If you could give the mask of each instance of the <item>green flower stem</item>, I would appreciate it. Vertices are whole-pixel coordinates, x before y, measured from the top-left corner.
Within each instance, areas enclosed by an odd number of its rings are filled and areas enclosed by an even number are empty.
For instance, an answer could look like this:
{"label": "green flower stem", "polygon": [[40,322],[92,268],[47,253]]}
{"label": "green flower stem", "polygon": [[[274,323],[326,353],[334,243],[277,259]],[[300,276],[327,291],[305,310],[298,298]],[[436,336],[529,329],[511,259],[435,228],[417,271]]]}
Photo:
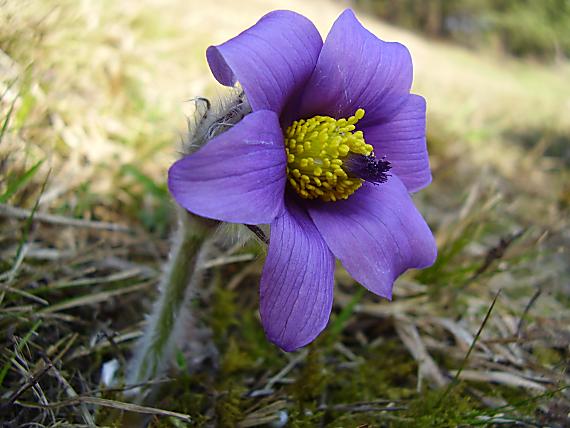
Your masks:
{"label": "green flower stem", "polygon": [[[143,383],[155,379],[168,369],[175,344],[175,334],[177,323],[188,318],[189,302],[193,290],[199,281],[199,275],[196,269],[202,248],[215,229],[217,222],[193,216],[184,210],[178,209],[179,226],[173,244],[171,254],[160,285],[160,296],[153,308],[142,337],[135,352],[128,375],[128,384],[135,384]],[[144,400],[143,396],[139,398],[140,402]]]}

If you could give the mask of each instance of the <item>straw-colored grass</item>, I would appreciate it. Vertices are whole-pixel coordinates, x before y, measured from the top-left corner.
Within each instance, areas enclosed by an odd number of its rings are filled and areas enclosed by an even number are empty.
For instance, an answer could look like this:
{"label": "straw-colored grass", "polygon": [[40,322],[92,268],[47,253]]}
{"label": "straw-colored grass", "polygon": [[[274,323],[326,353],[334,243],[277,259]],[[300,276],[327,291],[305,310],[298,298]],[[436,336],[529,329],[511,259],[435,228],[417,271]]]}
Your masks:
{"label": "straw-colored grass", "polygon": [[[152,408],[129,405],[119,389],[131,349],[154,298],[161,265],[167,254],[171,206],[165,183],[166,168],[176,158],[194,96],[223,97],[224,91],[208,73],[205,48],[235,35],[271,9],[294,9],[313,20],[323,35],[348,2],[285,0],[211,1],[156,0],[148,1],[0,0],[0,350],[0,418],[15,426],[32,421],[47,426],[69,423],[119,427],[125,414],[151,414],[154,426],[179,426],[190,417],[197,426],[257,426],[287,415],[293,426],[386,426],[448,426],[480,424],[497,419],[564,427],[570,407],[567,367],[570,346],[569,225],[570,64],[547,65],[504,57],[492,52],[470,51],[439,41],[429,40],[360,13],[363,23],[381,38],[403,42],[411,49],[415,67],[414,91],[428,99],[428,132],[435,183],[415,197],[436,233],[440,249],[439,262],[429,270],[408,274],[398,282],[392,304],[361,292],[342,269],[338,270],[335,314],[326,335],[308,350],[290,356],[279,352],[264,339],[257,318],[256,288],[264,255],[255,245],[219,249],[211,258],[208,286],[194,304],[202,325],[179,351],[175,364],[183,374],[166,381],[164,392]],[[101,376],[114,360],[118,369],[108,381]]]}

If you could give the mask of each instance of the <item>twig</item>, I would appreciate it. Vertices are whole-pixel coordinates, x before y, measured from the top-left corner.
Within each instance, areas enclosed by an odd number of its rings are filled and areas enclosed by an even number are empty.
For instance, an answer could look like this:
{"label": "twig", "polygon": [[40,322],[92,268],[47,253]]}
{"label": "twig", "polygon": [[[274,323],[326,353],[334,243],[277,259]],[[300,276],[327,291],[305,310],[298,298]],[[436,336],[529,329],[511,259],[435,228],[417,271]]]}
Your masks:
{"label": "twig", "polygon": [[269,237],[268,239],[262,229],[257,226],[253,225],[247,225],[245,226],[256,235],[261,241],[267,245],[269,245]]}
{"label": "twig", "polygon": [[506,237],[502,237],[497,245],[491,248],[487,253],[484,261],[474,274],[468,279],[467,283],[468,283],[474,280],[484,273],[491,265],[495,260],[500,260],[504,255],[506,251],[511,245],[515,241],[519,238],[525,233],[526,229],[523,229],[519,231]]}

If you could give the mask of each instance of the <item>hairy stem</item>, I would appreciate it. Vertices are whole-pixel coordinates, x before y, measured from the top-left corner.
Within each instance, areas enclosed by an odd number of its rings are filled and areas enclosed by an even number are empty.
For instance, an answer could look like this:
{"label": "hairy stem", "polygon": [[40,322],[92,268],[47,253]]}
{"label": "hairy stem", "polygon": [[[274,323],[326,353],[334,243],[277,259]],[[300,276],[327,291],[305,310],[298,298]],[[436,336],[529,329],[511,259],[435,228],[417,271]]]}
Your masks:
{"label": "hairy stem", "polygon": [[189,317],[189,300],[196,285],[199,280],[199,274],[196,268],[201,251],[208,237],[213,233],[216,223],[212,221],[196,217],[179,208],[178,212],[179,226],[174,239],[169,260],[166,266],[160,286],[160,295],[149,318],[143,335],[135,351],[128,374],[128,384],[141,383],[155,379],[168,368],[175,344],[175,332],[180,329],[176,328],[178,323]]}

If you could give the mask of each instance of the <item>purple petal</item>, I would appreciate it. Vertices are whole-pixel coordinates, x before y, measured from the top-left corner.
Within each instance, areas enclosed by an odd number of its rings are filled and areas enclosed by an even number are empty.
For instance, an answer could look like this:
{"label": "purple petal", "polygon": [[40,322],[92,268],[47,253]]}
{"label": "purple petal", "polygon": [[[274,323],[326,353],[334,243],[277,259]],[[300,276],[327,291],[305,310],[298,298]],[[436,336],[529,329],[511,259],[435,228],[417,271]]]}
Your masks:
{"label": "purple petal", "polygon": [[168,184],[170,191],[178,203],[188,210],[201,216],[229,222],[251,224],[270,223],[282,212],[286,173],[286,163],[283,139],[277,115],[270,111],[258,111],[248,115],[231,129],[210,141],[198,151],[174,163],[169,171]]}
{"label": "purple petal", "polygon": [[431,174],[426,143],[426,104],[424,99],[417,95],[410,95],[402,108],[395,117],[386,123],[374,126],[366,127],[363,131],[366,142],[374,146],[375,154],[378,159],[385,156],[392,166],[391,172],[397,175],[407,188],[409,192],[415,192],[427,186],[431,181]]}
{"label": "purple petal", "polygon": [[306,212],[292,201],[287,201],[285,213],[272,223],[269,250],[262,274],[260,288],[260,312],[267,338],[286,351],[292,351],[309,343],[324,329],[328,321],[332,307],[334,275],[334,257]]}
{"label": "purple petal", "polygon": [[237,82],[241,84],[254,111],[262,109],[272,110],[279,114],[289,98],[302,88],[311,74],[322,46],[322,39],[312,22],[303,16],[291,11],[274,11],[261,18],[256,24],[232,39],[218,46],[210,46],[207,51],[207,60],[216,79],[223,85],[232,86]]}
{"label": "purple petal", "polygon": [[366,124],[388,119],[395,114],[408,94],[412,83],[412,64],[410,54],[406,47],[398,43],[384,42],[363,27],[350,10],[346,10],[338,18],[329,32],[318,59],[316,67],[305,89],[301,109],[301,117],[308,117],[318,114],[339,118],[352,116],[358,108],[363,108],[367,114],[360,123],[361,127]]}
{"label": "purple petal", "polygon": [[387,182],[379,185],[365,184],[345,201],[311,204],[309,214],[334,255],[339,258],[352,277],[371,291],[391,300],[393,281],[408,268],[422,268],[432,265],[436,258],[437,249],[432,233],[422,217],[415,207],[405,187],[396,176],[392,176]]}

